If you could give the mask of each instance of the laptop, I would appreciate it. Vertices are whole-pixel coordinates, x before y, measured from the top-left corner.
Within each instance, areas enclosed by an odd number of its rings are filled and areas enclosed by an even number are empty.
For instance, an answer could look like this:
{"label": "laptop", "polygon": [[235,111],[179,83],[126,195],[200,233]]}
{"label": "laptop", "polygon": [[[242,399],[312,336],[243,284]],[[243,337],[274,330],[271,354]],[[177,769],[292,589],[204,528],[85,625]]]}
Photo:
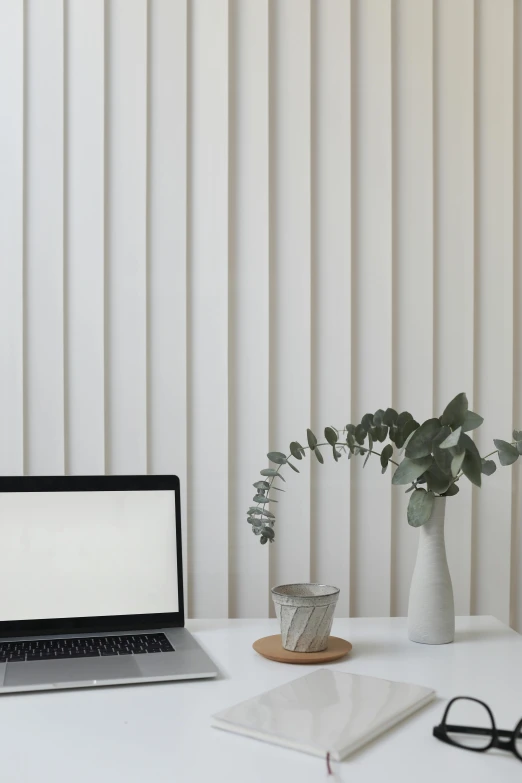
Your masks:
{"label": "laptop", "polygon": [[177,476],[22,477],[0,477],[0,693],[98,686],[213,677],[218,673],[215,665],[184,626],[183,581],[181,543],[180,484]]}

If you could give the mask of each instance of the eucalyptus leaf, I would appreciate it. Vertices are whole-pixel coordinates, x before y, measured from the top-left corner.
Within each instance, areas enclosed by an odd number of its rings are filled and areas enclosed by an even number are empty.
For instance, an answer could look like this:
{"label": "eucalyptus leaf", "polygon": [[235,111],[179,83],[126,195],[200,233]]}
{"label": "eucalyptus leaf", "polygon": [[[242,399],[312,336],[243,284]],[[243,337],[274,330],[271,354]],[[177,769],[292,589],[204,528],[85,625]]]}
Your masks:
{"label": "eucalyptus leaf", "polygon": [[281,452],[276,451],[274,452],[268,452],[267,456],[269,460],[277,464],[284,464],[288,461],[286,455]]}
{"label": "eucalyptus leaf", "polygon": [[405,452],[407,458],[416,459],[426,456],[431,453],[432,445],[433,440],[441,428],[440,420],[436,418],[432,418],[427,420],[416,429],[407,446]]}
{"label": "eucalyptus leaf", "polygon": [[466,454],[465,450],[460,453],[452,457],[451,464],[451,472],[454,478],[456,477],[460,471]]}
{"label": "eucalyptus leaf", "polygon": [[443,473],[435,462],[426,473],[427,483],[428,489],[440,495],[446,492],[453,480],[452,476]]}
{"label": "eucalyptus leaf", "polygon": [[313,432],[309,429],[307,429],[307,436],[308,444],[311,450],[314,450],[316,446],[318,441]]}
{"label": "eucalyptus leaf", "polygon": [[395,425],[391,425],[389,428],[389,436],[390,440],[394,443],[396,443],[396,439],[399,432],[399,428]]}
{"label": "eucalyptus leaf", "polygon": [[289,447],[291,454],[294,458],[298,460],[302,460],[302,455],[300,447],[299,449],[299,445],[297,442],[293,441],[294,442],[291,442]]}
{"label": "eucalyptus leaf", "polygon": [[464,422],[468,408],[468,401],[465,393],[460,393],[447,405],[440,420],[442,425],[448,425],[454,429],[462,425]]}
{"label": "eucalyptus leaf", "polygon": [[277,477],[281,479],[286,482],[286,480],[277,470],[270,468],[265,468],[267,469],[262,469],[260,472],[261,475],[266,476]]}
{"label": "eucalyptus leaf", "polygon": [[396,424],[398,417],[398,413],[395,409],[391,408],[387,408],[383,417],[383,424],[384,424],[390,427]]}
{"label": "eucalyptus leaf", "polygon": [[287,463],[290,468],[295,472],[300,473],[300,472],[289,460]]}
{"label": "eucalyptus leaf", "polygon": [[462,471],[467,478],[474,484],[479,487],[481,486],[482,461],[474,441],[466,434],[464,432],[461,436],[460,443],[466,450],[462,466]]}
{"label": "eucalyptus leaf", "polygon": [[347,424],[345,428],[346,432],[355,435],[355,431],[356,429],[355,425],[351,424]]}
{"label": "eucalyptus leaf", "polygon": [[385,441],[388,435],[388,428],[386,425],[382,424],[381,425],[375,429],[377,429],[376,438],[381,443]]}
{"label": "eucalyptus leaf", "polygon": [[364,442],[367,432],[364,427],[360,424],[356,427],[355,435],[357,442],[362,445]]}
{"label": "eucalyptus leaf", "polygon": [[484,420],[481,416],[477,414],[470,410],[468,410],[465,415],[464,420],[462,426],[462,431],[465,432],[473,430],[481,426]]}
{"label": "eucalyptus leaf", "polygon": [[446,497],[450,497],[455,495],[459,492],[459,488],[457,484],[453,483],[449,486],[449,487],[447,491],[441,496]]}
{"label": "eucalyptus leaf", "polygon": [[447,437],[451,432],[450,426],[445,425],[441,427],[439,432],[435,437],[432,444],[432,452],[437,465],[447,476],[451,475],[451,469],[452,453],[447,449],[441,449],[440,445]]}
{"label": "eucalyptus leaf", "polygon": [[363,468],[365,467],[368,461],[371,456],[371,450],[368,450],[367,455],[365,459],[363,464]]}
{"label": "eucalyptus leaf", "polygon": [[262,535],[260,539],[260,543],[263,545],[265,545],[266,544],[268,540],[266,536],[267,535]]}
{"label": "eucalyptus leaf", "polygon": [[484,475],[489,476],[493,474],[496,470],[496,463],[492,460],[488,460],[482,459],[482,465],[481,470]]}
{"label": "eucalyptus leaf", "polygon": [[503,440],[495,439],[494,443],[499,452],[499,461],[502,466],[507,466],[514,463],[518,459],[519,455],[518,449],[511,444]]}
{"label": "eucalyptus leaf", "polygon": [[412,434],[418,429],[420,425],[417,421],[413,419],[409,419],[405,424],[401,431],[402,439],[402,445],[397,447],[404,449],[411,438]]}
{"label": "eucalyptus leaf", "polygon": [[268,481],[258,481],[253,484],[254,488],[261,489],[269,489],[270,486]]}
{"label": "eucalyptus leaf", "polygon": [[380,461],[384,473],[387,468],[389,460],[393,454],[393,448],[391,444],[387,444],[384,448],[380,456]]}
{"label": "eucalyptus leaf", "polygon": [[385,414],[385,410],[379,409],[374,413],[373,418],[373,422],[374,426],[381,426],[383,423],[383,419]]}
{"label": "eucalyptus leaf", "polygon": [[328,443],[333,446],[337,443],[338,439],[338,433],[333,427],[327,426],[324,431],[325,437]]}
{"label": "eucalyptus leaf", "polygon": [[271,519],[275,519],[275,515],[271,512],[264,508],[250,507],[249,511],[249,515],[253,516],[258,515],[267,517]]}
{"label": "eucalyptus leaf", "polygon": [[404,439],[404,444],[408,439],[420,426],[419,422],[414,419],[409,419],[401,430],[402,435]]}
{"label": "eucalyptus leaf", "polygon": [[332,447],[332,448],[334,460],[337,462],[338,462],[342,455],[340,451],[339,452],[335,446]]}
{"label": "eucalyptus leaf", "polygon": [[317,446],[314,451],[316,457],[320,464],[324,464],[324,459],[322,454],[319,448]]}
{"label": "eucalyptus leaf", "polygon": [[516,447],[519,454],[522,454],[522,441],[517,441],[517,443]]}
{"label": "eucalyptus leaf", "polygon": [[422,458],[413,460],[408,458],[403,459],[393,475],[392,484],[397,485],[401,485],[408,484],[420,477],[433,463],[431,455]]}
{"label": "eucalyptus leaf", "polygon": [[257,494],[258,495],[255,495],[253,499],[255,503],[265,504],[269,502],[279,502],[275,500],[266,496]]}
{"label": "eucalyptus leaf", "polygon": [[453,448],[458,446],[461,435],[463,431],[462,425],[460,425],[443,440],[440,444],[440,449],[446,449]]}
{"label": "eucalyptus leaf", "polygon": [[373,414],[369,413],[366,413],[362,418],[360,427],[361,425],[367,433],[370,430],[373,425]]}
{"label": "eucalyptus leaf", "polygon": [[433,492],[422,489],[416,489],[411,495],[408,506],[407,515],[409,524],[414,527],[420,527],[428,522],[432,513],[435,497]]}
{"label": "eucalyptus leaf", "polygon": [[397,418],[396,425],[399,429],[403,428],[407,421],[413,419],[413,418],[412,414],[406,411],[405,411],[401,413],[400,413]]}
{"label": "eucalyptus leaf", "polygon": [[264,532],[264,536],[270,540],[273,540],[275,535],[274,531],[269,527],[265,527]]}
{"label": "eucalyptus leaf", "polygon": [[459,453],[463,448],[480,458],[480,454],[476,445],[470,436],[464,433],[461,436],[458,449]]}
{"label": "eucalyptus leaf", "polygon": [[513,440],[517,442],[518,442],[522,441],[522,431],[518,431],[514,429],[513,432]]}

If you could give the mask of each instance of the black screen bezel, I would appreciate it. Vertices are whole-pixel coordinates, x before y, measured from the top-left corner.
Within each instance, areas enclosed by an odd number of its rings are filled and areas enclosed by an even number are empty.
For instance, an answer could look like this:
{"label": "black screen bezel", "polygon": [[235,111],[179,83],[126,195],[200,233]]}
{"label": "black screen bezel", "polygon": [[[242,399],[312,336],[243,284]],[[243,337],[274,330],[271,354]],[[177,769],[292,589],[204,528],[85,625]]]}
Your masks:
{"label": "black screen bezel", "polygon": [[99,476],[30,476],[0,477],[0,492],[55,492],[96,491],[143,491],[166,490],[173,491],[175,495],[175,509],[178,591],[178,612],[162,613],[40,619],[13,621],[0,621],[0,637],[19,636],[38,636],[62,634],[90,633],[153,629],[184,626],[184,608],[180,501],[180,487],[179,478],[174,475],[165,475],[111,476],[101,475]]}

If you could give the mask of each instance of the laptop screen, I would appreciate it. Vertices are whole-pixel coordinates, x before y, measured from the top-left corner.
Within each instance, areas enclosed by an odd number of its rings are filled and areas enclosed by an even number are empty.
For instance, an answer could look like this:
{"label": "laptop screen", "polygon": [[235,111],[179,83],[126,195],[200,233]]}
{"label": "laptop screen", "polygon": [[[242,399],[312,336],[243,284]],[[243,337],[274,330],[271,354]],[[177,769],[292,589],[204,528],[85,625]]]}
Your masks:
{"label": "laptop screen", "polygon": [[0,622],[57,618],[71,618],[179,612],[175,494],[173,490],[158,490],[47,492],[0,492]]}

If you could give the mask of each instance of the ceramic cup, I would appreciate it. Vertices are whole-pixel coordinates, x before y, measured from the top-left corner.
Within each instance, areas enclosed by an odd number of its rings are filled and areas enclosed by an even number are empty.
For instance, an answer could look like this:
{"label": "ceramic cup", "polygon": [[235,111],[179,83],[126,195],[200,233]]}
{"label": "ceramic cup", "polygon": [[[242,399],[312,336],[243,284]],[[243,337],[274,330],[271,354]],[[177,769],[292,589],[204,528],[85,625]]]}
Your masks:
{"label": "ceramic cup", "polygon": [[277,616],[280,620],[282,645],[286,650],[300,652],[318,652],[327,648],[334,613],[340,590],[336,587],[327,585],[302,583],[282,585],[272,588],[272,595]]}

